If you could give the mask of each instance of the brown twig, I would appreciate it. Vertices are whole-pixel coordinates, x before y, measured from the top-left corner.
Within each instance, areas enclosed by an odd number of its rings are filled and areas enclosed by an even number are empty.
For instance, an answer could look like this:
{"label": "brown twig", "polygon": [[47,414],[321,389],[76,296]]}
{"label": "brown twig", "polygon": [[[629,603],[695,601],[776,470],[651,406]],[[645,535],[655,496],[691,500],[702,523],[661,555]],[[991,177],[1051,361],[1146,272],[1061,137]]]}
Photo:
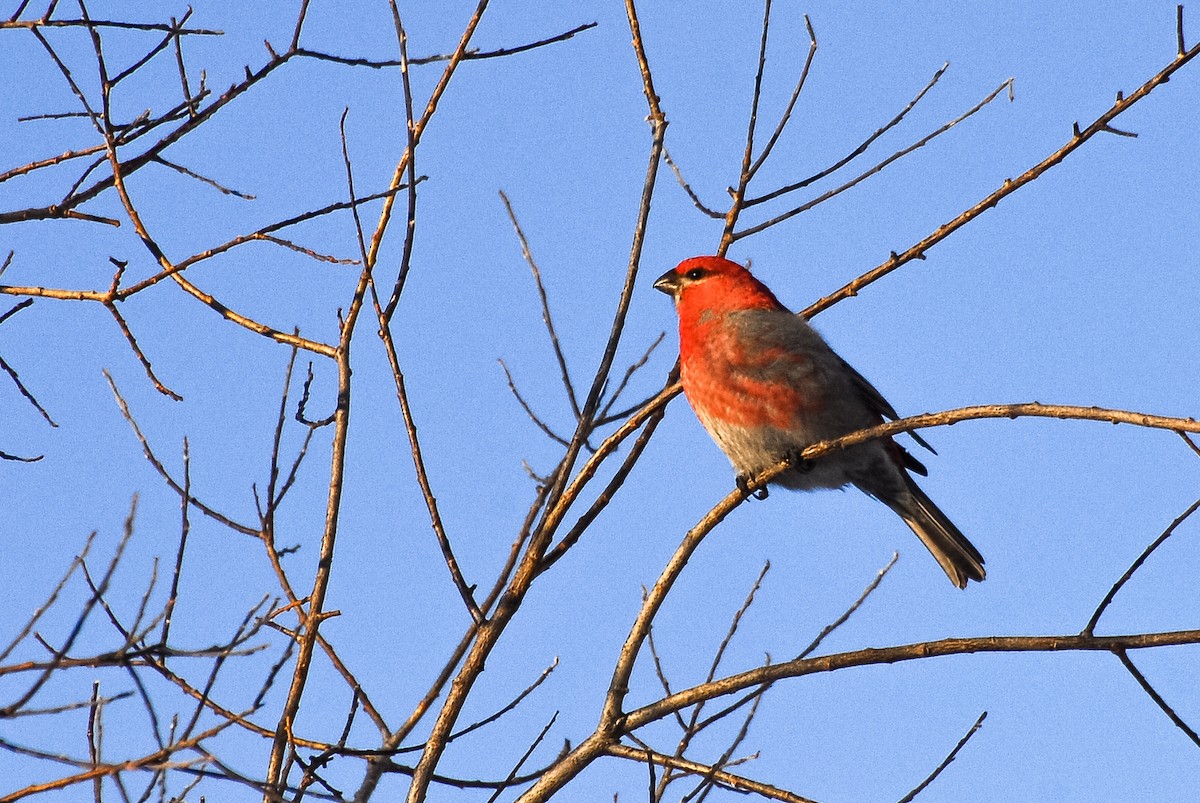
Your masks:
{"label": "brown twig", "polygon": [[663,152],[663,158],[672,171],[681,187],[700,211],[707,216],[714,219],[723,219],[726,215],[709,207],[703,203],[684,176],[681,170],[670,154],[669,150],[664,145]]}
{"label": "brown twig", "polygon": [[[389,0],[400,58],[402,91],[404,100],[406,141],[405,166],[408,178],[407,189],[406,227],[403,247],[392,294],[382,316],[381,329],[387,330],[404,289],[411,265],[416,229],[417,197],[416,189],[417,179],[415,166],[418,135],[418,126],[415,116],[410,71],[411,66],[407,49],[407,33],[404,27],[396,0]],[[372,293],[377,296],[376,286],[372,283]],[[375,303],[378,308],[377,297]]]}
{"label": "brown twig", "polygon": [[937,413],[927,413],[896,420],[809,447],[803,451],[803,459],[814,459],[834,451],[845,449],[878,437],[886,437],[915,429],[952,425],[961,421],[986,419],[1032,417],[1104,422],[1112,424],[1128,424],[1141,427],[1173,431],[1200,432],[1200,421],[1190,418],[1169,417],[1095,406],[1053,405],[1030,402],[1026,403],[970,406]]}
{"label": "brown twig", "polygon": [[92,532],[86,539],[82,550],[71,562],[67,570],[43,603],[36,609],[22,628],[14,637],[7,647],[0,651],[0,662],[6,660],[20,643],[24,641],[40,619],[56,602],[59,595],[75,572],[80,569],[91,549],[96,537],[96,532]]}
{"label": "brown twig", "polygon": [[899,558],[899,552],[894,552],[891,558],[885,566],[878,571],[876,575],[859,596],[837,619],[825,626],[805,649],[799,653],[798,658],[805,658],[812,654],[827,637],[850,619],[880,585],[887,574],[896,564]]}
{"label": "brown twig", "polygon": [[1107,652],[1195,644],[1200,643],[1200,629],[1105,636],[1074,634],[1035,636],[1008,636],[952,638],[880,648],[869,648],[769,665],[720,679],[711,683],[680,691],[674,695],[626,713],[623,728],[634,730],[704,699],[711,699],[773,681],[864,666],[875,666],[945,656],[1000,652]]}
{"label": "brown twig", "polygon": [[115,20],[94,20],[87,17],[68,19],[50,19],[44,16],[34,20],[19,20],[15,16],[6,21],[0,21],[0,29],[25,29],[33,31],[43,28],[108,28],[149,32],[163,32],[175,36],[220,36],[225,34],[219,30],[199,28],[181,28],[173,24],[161,23],[134,22]]}
{"label": "brown twig", "polygon": [[1181,525],[1200,508],[1200,499],[1197,499],[1182,513],[1171,522],[1168,526],[1133,562],[1125,572],[1111,587],[1095,610],[1082,632],[1086,635],[1091,635],[1100,619],[1119,591],[1141,567],[1150,556],[1154,552],[1173,535],[1177,528]]}
{"label": "brown twig", "polygon": [[733,242],[734,231],[743,208],[746,192],[752,177],[751,171],[759,105],[765,68],[772,0],[764,0],[764,7],[758,57],[744,149],[737,186],[729,188],[732,201],[727,212],[717,254],[723,257]]}
{"label": "brown twig", "polygon": [[163,622],[159,642],[165,647],[168,643],[174,610],[178,600],[178,592],[187,540],[190,532],[189,506],[191,478],[190,473],[190,456],[188,440],[185,436],[183,443],[183,474],[184,480],[180,497],[181,514],[180,535],[168,598],[164,608]]}
{"label": "brown twig", "polygon": [[534,259],[526,237],[522,229],[506,193],[502,189],[499,194],[519,242],[522,255],[532,272],[541,307],[543,322],[550,340],[556,361],[560,370],[561,380],[567,395],[573,413],[577,421],[581,418],[581,411],[557,333],[554,326],[547,295],[541,276],[541,272]]}
{"label": "brown twig", "polygon": [[559,435],[535,413],[530,405],[517,388],[513,377],[504,359],[497,359],[504,373],[509,390],[530,419],[550,439],[565,447],[570,445],[570,440]]}
{"label": "brown twig", "polygon": [[1153,687],[1145,677],[1132,662],[1126,649],[1115,649],[1114,653],[1125,668],[1157,706],[1164,712],[1177,728],[1181,731],[1196,745],[1200,748],[1200,735],[1185,722]]}
{"label": "brown twig", "polygon": [[846,182],[819,195],[811,200],[756,225],[734,232],[731,236],[734,241],[753,235],[779,224],[820,204],[852,188],[900,159],[921,148],[975,114],[993,101],[1007,88],[1011,92],[1012,79],[1007,79],[973,107],[910,145],[899,150]]}
{"label": "brown twig", "polygon": [[[379,333],[384,342],[393,377],[419,485],[426,503],[432,527],[452,580],[473,620],[479,622],[483,616],[473,596],[473,586],[468,585],[457,562],[441,517],[424,462],[416,425],[406,389],[404,377],[386,317],[373,282],[369,285],[373,305],[380,328]],[[353,175],[345,133],[346,114],[342,115],[341,134],[344,163],[350,197],[354,199]],[[371,257],[368,253],[360,219],[355,205],[352,209],[362,261],[370,278]]]}
{"label": "brown twig", "polygon": [[[95,591],[82,606],[73,626],[59,648],[50,650],[52,654],[50,661],[39,668],[38,676],[24,692],[6,706],[0,707],[0,719],[10,715],[24,707],[50,679],[54,674],[68,659],[68,654],[81,632],[86,621],[97,606],[101,603],[134,531],[133,523],[136,515],[137,505],[136,495],[131,503],[130,511],[125,521],[123,534],[100,582],[94,585]],[[86,564],[82,556],[78,560],[80,568],[86,571]]]}
{"label": "brown twig", "polygon": [[57,165],[73,159],[89,156],[104,152],[105,148],[103,143],[85,148],[66,151],[55,156],[33,161],[21,166],[13,168],[0,174],[0,184],[16,177],[30,173],[40,169]]}
{"label": "brown twig", "polygon": [[501,793],[514,783],[521,769],[552,728],[558,717],[558,712],[556,711],[535,738],[527,749],[514,765],[508,775],[489,798],[487,803],[495,803]]}
{"label": "brown twig", "polygon": [[115,305],[110,302],[104,305],[113,317],[134,354],[142,365],[144,371],[157,391],[176,401],[182,401],[183,397],[163,384],[156,375],[148,358],[141,348],[124,318]]}
{"label": "brown twig", "polygon": [[549,487],[541,520],[536,525],[492,616],[481,624],[472,646],[467,653],[431,730],[427,746],[414,772],[407,799],[412,803],[423,800],[434,769],[445,748],[445,740],[465,704],[468,694],[492,650],[541,569],[541,561],[557,528],[561,523],[573,499],[564,495],[570,472],[591,430],[620,340],[635,285],[666,127],[649,69],[632,0],[627,0],[626,7],[651,118],[652,140],[649,159],[625,281],[604,352],[589,391],[581,407],[581,420]]}
{"label": "brown twig", "polygon": [[863,154],[881,137],[904,120],[907,115],[939,81],[949,67],[949,63],[945,63],[903,109],[854,148],[848,154],[821,171],[798,182],[781,187],[764,195],[746,199],[745,204],[747,208],[772,200],[780,196],[811,185],[835,173]]}
{"label": "brown twig", "polygon": [[[547,551],[541,562],[539,572],[544,571],[554,564],[575,544],[596,518],[614,498],[617,491],[624,483],[649,442],[661,420],[661,416],[651,415],[627,455],[604,488],[571,528],[554,546]],[[581,470],[572,486],[582,488],[581,479],[585,470]],[[593,466],[590,459],[587,466]]]}
{"label": "brown twig", "polygon": [[127,403],[117,387],[111,375],[105,369],[103,373],[113,393],[122,415],[130,426],[142,447],[146,459],[173,491],[207,516],[229,528],[246,535],[260,537],[260,531],[235,521],[207,505],[194,496],[187,496],[183,488],[170,474],[161,461],[157,458],[131,412]]}
{"label": "brown twig", "polygon": [[941,226],[928,236],[901,253],[892,255],[887,261],[860,276],[838,290],[814,303],[800,313],[804,318],[810,318],[841,300],[856,295],[861,289],[915,259],[923,259],[928,250],[1020,188],[1030,183],[1059,163],[1098,133],[1107,131],[1111,122],[1159,86],[1167,82],[1173,74],[1200,54],[1200,42],[1191,48],[1178,54],[1176,58],[1130,95],[1118,97],[1114,104],[1085,128],[1075,130],[1066,144],[1014,179],[1007,179],[1000,187],[973,206]]}
{"label": "brown twig", "polygon": [[784,803],[815,803],[815,801],[780,788],[758,782],[696,762],[643,749],[638,749],[617,743],[605,747],[605,753],[612,756],[642,762],[648,762],[702,776],[711,776],[713,780],[728,788],[739,792],[756,794],[770,800],[784,801]]}
{"label": "brown twig", "polygon": [[236,197],[245,200],[254,200],[257,196],[227,187],[212,179],[195,172],[184,166],[160,156],[156,156],[153,161],[181,174],[207,185],[217,190],[222,194]]}
{"label": "brown twig", "polygon": [[983,711],[980,715],[947,755],[939,764],[926,778],[899,801],[899,803],[910,803],[944,771],[981,727],[987,716],[987,712]]}
{"label": "brown twig", "polygon": [[[549,45],[569,40],[578,34],[596,27],[599,23],[593,22],[580,25],[562,33],[526,44],[484,51],[469,48],[461,54],[442,54],[412,58],[407,61],[410,66],[420,66],[453,60],[457,57],[460,61],[473,61],[507,57]],[[297,48],[294,52],[298,56],[349,66],[364,67],[375,69],[403,67],[404,59],[371,59],[360,57],[351,57],[317,51],[306,48]]]}
{"label": "brown twig", "polygon": [[[742,618],[752,604],[770,567],[770,562],[766,561],[741,606],[735,613],[727,630],[710,664],[705,682],[710,682],[715,678],[725,652],[735,636]],[[682,728],[682,733],[674,752],[674,757],[682,759],[695,738],[709,725],[718,720],[712,719],[701,722],[701,715],[704,710],[704,703],[694,706]],[[659,783],[654,796],[655,801],[662,799],[666,789],[675,778],[668,767]],[[740,739],[736,739],[723,757],[723,761],[727,761]],[[761,697],[761,693],[755,697],[755,706]],[[713,767],[722,767],[722,762],[716,762]],[[722,717],[733,711],[723,712]]]}
{"label": "brown twig", "polygon": [[[28,389],[21,380],[16,370],[6,361],[0,356],[0,368],[6,372],[15,385],[18,391],[39,413],[48,424],[52,427],[58,427],[58,425],[33,394]],[[27,300],[32,302],[32,299]]]}
{"label": "brown twig", "polygon": [[665,332],[661,332],[650,344],[639,359],[629,365],[617,386],[610,395],[608,400],[598,414],[597,426],[602,426],[625,418],[645,404],[647,399],[615,414],[611,413],[611,409],[620,398],[634,374],[645,365],[653,353],[665,338]]}
{"label": "brown twig", "polygon": [[[776,144],[790,120],[795,106],[805,85],[818,48],[818,42],[810,20],[806,13],[804,20],[809,39],[809,48],[797,82],[787,105],[767,143],[747,171],[750,181],[769,157]],[[765,43],[765,24],[764,26],[764,45]]]}

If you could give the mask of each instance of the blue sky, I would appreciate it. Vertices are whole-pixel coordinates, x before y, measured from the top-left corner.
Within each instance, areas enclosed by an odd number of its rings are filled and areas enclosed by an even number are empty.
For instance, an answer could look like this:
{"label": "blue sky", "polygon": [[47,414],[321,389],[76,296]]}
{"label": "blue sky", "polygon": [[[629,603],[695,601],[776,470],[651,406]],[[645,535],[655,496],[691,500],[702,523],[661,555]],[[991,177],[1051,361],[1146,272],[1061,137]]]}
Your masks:
{"label": "blue sky", "polygon": [[[433,484],[468,581],[489,587],[534,493],[523,464],[548,472],[560,455],[509,395],[499,357],[541,417],[564,433],[573,425],[529,273],[497,192],[507,192],[539,264],[572,375],[586,387],[602,350],[625,271],[650,140],[641,85],[620,3],[515,4],[492,7],[474,39],[483,50],[522,44],[593,21],[599,24],[569,41],[511,57],[463,64],[417,152],[422,182],[412,274],[393,327]],[[970,422],[926,433],[939,451],[922,486],[986,555],[988,581],[957,592],[898,518],[860,493],[785,494],[743,505],[701,546],[658,619],[655,638],[675,688],[702,680],[728,622],[768,559],[772,567],[725,661],[730,672],[793,656],[849,605],[896,550],[901,559],[866,605],[824,644],[828,652],[958,636],[1077,633],[1126,566],[1197,497],[1200,461],[1173,433],[1093,423],[1026,419]],[[818,316],[813,323],[904,414],[1030,400],[1196,417],[1200,403],[1195,381],[1200,78],[1191,64],[1114,123],[1139,137],[1100,136],[913,263]],[[918,107],[869,151],[863,168],[957,117],[1011,76],[1015,91],[866,183],[731,248],[792,308],[801,308],[911,245],[1041,159],[1175,57],[1174,3],[857,4],[776,0],[761,114],[768,130],[786,103],[808,45],[802,15],[809,15],[821,46],[793,122],[755,185],[766,191],[833,163],[904,107],[946,61],[951,66]],[[36,464],[0,463],[0,579],[13,623],[34,610],[94,529],[98,556],[110,556],[136,493],[136,533],[120,576],[135,609],[155,556],[174,557],[179,504],[145,460],[100,371],[109,370],[157,451],[175,471],[187,436],[196,492],[240,520],[253,520],[253,485],[263,488],[288,351],[231,325],[165,282],[121,308],[158,375],[184,402],[156,394],[109,315],[99,306],[41,299],[0,326],[0,353],[61,426],[53,430],[0,376],[0,450],[46,456]],[[760,757],[738,771],[822,801],[899,798],[924,778],[985,709],[985,726],[920,800],[1191,799],[1200,779],[1195,749],[1109,654],[961,656],[788,680],[769,692],[743,749]],[[733,487],[730,466],[678,398],[621,493],[567,558],[541,578],[492,657],[463,721],[494,711],[558,657],[556,672],[505,724],[500,746],[482,733],[446,753],[447,774],[502,777],[553,712],[562,712],[533,765],[591,732],[616,653],[642,598],[687,529]],[[300,61],[281,70],[167,156],[256,199],[236,200],[163,168],[140,172],[129,184],[149,226],[176,260],[279,218],[347,198],[337,125],[342,110],[359,193],[384,189],[405,142],[398,72]],[[405,716],[467,624],[423,511],[384,354],[369,322],[358,335],[347,489],[326,631],[392,719]],[[705,202],[720,207],[741,161],[762,7],[712,3],[643,5],[641,30],[669,126],[666,146]],[[358,272],[257,243],[190,271],[189,278],[243,314],[329,340]],[[618,366],[633,363],[662,331],[667,337],[632,383],[630,401],[658,390],[676,355],[673,309],[650,283],[682,258],[716,250],[721,225],[699,213],[663,166]],[[131,281],[155,270],[131,228],[56,220],[0,227],[0,254],[15,253],[1,284],[102,290],[112,278],[109,257],[128,261]],[[18,121],[19,117],[78,109],[69,88],[27,31],[0,31],[0,171],[97,140],[85,120]],[[260,545],[196,516],[176,633],[186,645],[226,635],[261,595],[278,593]],[[197,4],[190,24],[226,33],[187,41],[190,77],[220,91],[289,40],[295,3]],[[1098,633],[1195,628],[1198,525],[1189,521],[1117,597]],[[314,50],[392,59],[396,47],[386,3],[313,3],[303,43]],[[313,561],[324,515],[329,436],[320,434],[281,521],[281,542],[300,544],[297,566]],[[1186,722],[1200,727],[1195,646],[1134,654],[1137,665]],[[452,51],[472,6],[459,2],[402,6],[412,57]],[[608,758],[578,777],[562,799],[643,799],[646,768]],[[335,740],[349,701],[344,685],[320,668],[301,725]],[[165,108],[179,78],[169,57],[114,99],[119,116]],[[53,201],[74,174],[48,173],[0,183],[0,211]],[[293,238],[322,252],[355,257],[353,222],[341,214],[300,226]],[[0,738],[46,746],[66,727],[83,746],[83,717],[0,723]],[[47,33],[90,93],[96,90],[88,38],[80,30]],[[145,715],[136,707],[110,710],[111,755],[145,746]],[[94,4],[91,15],[157,20],[186,11],[156,3]],[[43,706],[86,697],[93,676],[79,675],[46,692]],[[335,374],[317,360],[312,405],[331,410]],[[144,34],[111,34],[104,43],[115,61],[153,41]],[[635,673],[632,704],[652,701],[660,689],[646,660]],[[418,108],[441,73],[437,64],[412,68]],[[35,780],[25,759],[0,751],[0,777]],[[266,746],[242,734],[240,769],[259,771]],[[667,722],[642,735],[668,752],[678,736]],[[379,264],[395,270],[402,240],[395,227]],[[84,642],[101,650],[114,638],[97,619]],[[232,700],[255,692],[226,676],[217,690]],[[72,622],[69,605],[43,632],[61,637]],[[86,210],[121,217],[115,197],[103,197]],[[720,740],[698,744],[697,760],[720,755]],[[99,677],[110,694],[129,686],[115,673]],[[244,790],[214,785],[209,799],[232,799]],[[283,444],[295,451],[304,432],[290,425]],[[430,799],[463,800],[463,792],[437,789]],[[377,738],[365,724],[354,733],[365,747]]]}

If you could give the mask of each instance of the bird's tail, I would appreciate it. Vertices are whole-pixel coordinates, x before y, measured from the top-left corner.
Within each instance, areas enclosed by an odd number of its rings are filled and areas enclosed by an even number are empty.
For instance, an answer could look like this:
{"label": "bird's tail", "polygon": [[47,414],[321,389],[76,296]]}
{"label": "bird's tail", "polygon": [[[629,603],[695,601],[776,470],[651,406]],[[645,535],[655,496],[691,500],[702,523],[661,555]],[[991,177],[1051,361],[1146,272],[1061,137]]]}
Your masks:
{"label": "bird's tail", "polygon": [[951,521],[928,497],[905,472],[905,478],[911,503],[907,504],[898,503],[889,505],[901,516],[932,554],[952,582],[959,588],[965,588],[969,580],[980,581],[985,579],[984,559],[980,553]]}

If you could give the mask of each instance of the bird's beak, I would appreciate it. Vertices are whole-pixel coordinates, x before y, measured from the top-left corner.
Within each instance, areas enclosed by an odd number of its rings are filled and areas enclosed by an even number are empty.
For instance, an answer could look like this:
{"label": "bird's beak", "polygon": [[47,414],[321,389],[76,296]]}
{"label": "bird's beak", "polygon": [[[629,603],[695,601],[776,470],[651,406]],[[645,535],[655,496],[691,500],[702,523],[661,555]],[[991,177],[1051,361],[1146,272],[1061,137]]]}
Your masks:
{"label": "bird's beak", "polygon": [[658,290],[673,297],[676,295],[680,287],[679,275],[672,269],[661,276],[655,281],[653,287]]}

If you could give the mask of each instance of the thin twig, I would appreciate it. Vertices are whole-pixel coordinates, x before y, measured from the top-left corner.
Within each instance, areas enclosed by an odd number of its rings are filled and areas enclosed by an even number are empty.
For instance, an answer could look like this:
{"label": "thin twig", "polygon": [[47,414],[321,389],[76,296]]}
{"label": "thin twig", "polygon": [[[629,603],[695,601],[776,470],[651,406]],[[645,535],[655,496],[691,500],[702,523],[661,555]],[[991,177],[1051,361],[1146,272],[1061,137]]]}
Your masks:
{"label": "thin twig", "polygon": [[183,488],[170,474],[154,453],[131,412],[129,407],[110,374],[105,369],[103,373],[113,393],[122,415],[130,426],[139,442],[148,461],[172,490],[209,517],[238,532],[255,537],[260,537],[259,531],[235,521],[205,504],[194,496],[187,496]]}
{"label": "thin twig", "polygon": [[1104,131],[1114,119],[1170,79],[1172,75],[1200,54],[1200,42],[1182,53],[1135,91],[1127,96],[1119,96],[1113,106],[1097,118],[1093,123],[1073,134],[1067,143],[1015,179],[1006,179],[1002,185],[975,205],[941,226],[931,234],[902,253],[893,255],[881,265],[861,275],[845,286],[812,304],[800,313],[807,319],[842,300],[856,295],[861,289],[914,259],[923,259],[927,250],[935,245],[1018,189],[1030,183],[1063,160],[1095,135]]}
{"label": "thin twig", "polygon": [[1095,610],[1082,632],[1087,635],[1092,634],[1100,619],[1119,591],[1141,567],[1153,552],[1157,550],[1162,544],[1174,534],[1175,530],[1200,508],[1200,499],[1197,499],[1181,514],[1172,521],[1168,526],[1134,561],[1120,578],[1111,587]]}
{"label": "thin twig", "polygon": [[[55,428],[59,426],[37,399],[21,380],[16,370],[0,356],[0,366],[9,376],[17,388],[18,392],[32,405],[49,425]],[[8,314],[20,308],[20,304],[14,310],[10,310]],[[26,301],[32,302],[33,298]]]}
{"label": "thin twig", "polygon": [[537,427],[551,439],[563,446],[570,446],[570,441],[554,432],[532,409],[517,388],[513,377],[504,360],[498,358],[499,363],[505,375],[509,389],[522,408]]}
{"label": "thin twig", "polygon": [[80,569],[87,557],[95,540],[97,533],[93,531],[86,539],[83,548],[70,563],[67,570],[46,599],[34,612],[26,623],[4,650],[0,651],[0,662],[4,661],[27,636],[33,629],[44,614],[55,604],[59,595],[75,572]]}
{"label": "thin twig", "polygon": [[1124,649],[1118,649],[1113,652],[1128,671],[1152,700],[1193,743],[1200,748],[1200,735],[1187,724],[1160,695],[1133,663]]}
{"label": "thin twig", "polygon": [[[557,667],[559,662],[558,656],[553,661],[539,676],[508,703],[488,716],[469,725],[453,733],[446,741],[451,742],[494,722],[513,710],[544,682]],[[391,754],[400,754],[424,749],[424,743],[421,744],[382,751]]]}
{"label": "thin twig", "polygon": [[751,180],[768,158],[791,118],[794,108],[805,85],[818,47],[817,39],[810,20],[806,13],[804,19],[810,42],[808,51],[797,82],[787,105],[767,143],[748,171]]}
{"label": "thin twig", "polygon": [[737,186],[729,189],[732,201],[729,209],[726,214],[722,233],[717,251],[718,256],[724,256],[734,240],[734,232],[740,215],[744,208],[744,200],[752,175],[751,171],[759,105],[766,59],[772,0],[764,0],[764,7],[758,57],[744,148]]}
{"label": "thin twig", "polygon": [[897,151],[846,182],[808,201],[763,222],[735,232],[731,235],[734,241],[753,235],[779,224],[820,204],[852,188],[945,133],[975,114],[993,101],[1007,88],[1011,91],[1012,79],[1008,79],[973,107],[917,141]]}
{"label": "thin twig", "polygon": [[[404,27],[396,0],[389,0],[401,63],[401,81],[404,100],[406,141],[405,166],[408,178],[407,185],[406,224],[402,254],[392,294],[382,316],[381,328],[388,328],[403,292],[410,269],[416,230],[417,198],[416,186],[417,180],[415,165],[418,134],[418,123],[415,117],[410,72],[410,65],[407,47],[407,32]],[[372,294],[377,292],[373,283]]]}
{"label": "thin twig", "polygon": [[907,105],[889,121],[874,132],[843,157],[828,167],[809,177],[757,197],[746,199],[745,206],[750,207],[772,200],[777,197],[811,185],[838,171],[864,153],[881,137],[904,120],[907,115],[937,83],[949,67],[948,61],[938,69],[927,83]]}
{"label": "thin twig", "polygon": [[944,771],[981,727],[987,716],[987,712],[984,710],[969,729],[948,754],[926,778],[899,801],[899,803],[910,803]]}
{"label": "thin twig", "polygon": [[714,210],[705,205],[684,177],[681,170],[670,154],[668,149],[664,145],[663,152],[663,158],[671,169],[680,185],[696,207],[705,215],[714,219],[721,219],[725,218],[725,213]]}
{"label": "thin twig", "polygon": [[[387,315],[381,305],[373,282],[370,289],[373,306],[393,376],[419,486],[425,501],[433,530],[452,580],[474,622],[482,621],[483,614],[474,598],[474,587],[467,584],[455,556],[430,483],[421,448],[417,428],[406,389],[405,381],[388,323]],[[363,262],[369,272],[374,257],[368,252],[357,210],[354,206],[354,220]],[[347,115],[343,114],[341,131],[344,162],[350,195],[354,198],[353,175],[346,141],[344,123]],[[414,143],[410,137],[410,146]],[[408,158],[411,163],[411,153]]]}
{"label": "thin twig", "polygon": [[540,744],[555,723],[559,712],[556,711],[532,742],[525,752],[515,764],[503,783],[497,787],[495,791],[488,799],[488,803],[493,803],[498,799],[500,794],[513,784],[521,768]]}
{"label": "thin twig", "polygon": [[895,551],[888,563],[880,570],[855,601],[836,619],[824,627],[807,647],[798,654],[797,658],[804,658],[812,654],[827,637],[846,622],[862,605],[866,600],[879,586],[884,578],[897,562],[900,554]]}
{"label": "thin twig", "polygon": [[214,188],[223,194],[246,200],[254,200],[257,196],[227,187],[212,179],[195,172],[184,166],[169,160],[161,156],[156,156],[153,161],[177,172]]}
{"label": "thin twig", "polygon": [[647,348],[640,358],[629,366],[622,378],[599,413],[597,420],[597,426],[623,419],[646,403],[645,399],[633,406],[614,414],[610,414],[611,408],[620,398],[634,374],[646,364],[652,354],[665,338],[665,332],[661,332]]}
{"label": "thin twig", "polygon": [[163,384],[154,371],[150,361],[141,348],[127,323],[115,305],[111,302],[105,304],[106,309],[110,312],[134,354],[142,365],[144,371],[157,391],[175,401],[182,401],[184,397]]}
{"label": "thin twig", "polygon": [[507,195],[502,189],[499,194],[511,223],[518,238],[522,254],[532,273],[542,310],[543,323],[547,331],[560,372],[562,382],[576,420],[580,419],[581,411],[557,333],[554,326],[547,295],[541,276],[541,272],[534,259],[526,237]]}
{"label": "thin twig", "polygon": [[[704,682],[710,682],[715,678],[725,652],[736,634],[742,618],[753,602],[770,567],[770,562],[766,561],[739,609],[735,613],[727,630],[712,659]],[[701,716],[704,710],[704,704],[700,703],[692,709],[676,747],[674,754],[676,758],[683,758],[695,737],[708,726],[719,719],[711,719],[701,723]],[[658,788],[656,799],[661,799],[667,787],[673,779],[670,770],[664,774]],[[721,768],[741,739],[737,737],[721,760],[713,764],[713,768]],[[754,698],[754,709],[765,691],[765,687]],[[722,717],[731,711],[722,712]]]}
{"label": "thin twig", "polygon": [[739,792],[756,794],[764,798],[789,803],[816,803],[809,798],[766,784],[754,781],[723,771],[715,771],[713,767],[687,760],[643,749],[632,748],[618,743],[607,747],[605,751],[608,755],[641,762],[651,761],[656,764],[703,776],[711,774],[715,781],[728,788]]}
{"label": "thin twig", "polygon": [[[597,21],[579,25],[563,33],[521,45],[485,51],[469,48],[462,53],[442,54],[412,58],[407,62],[413,66],[420,66],[457,59],[464,61],[473,61],[507,57],[545,46],[569,40],[580,33],[598,26]],[[394,59],[370,59],[359,57],[349,57],[326,53],[304,48],[298,48],[294,51],[296,55],[349,66],[357,66],[378,69],[403,66],[403,61]]]}
{"label": "thin twig", "polygon": [[181,518],[179,544],[177,551],[168,598],[165,606],[162,629],[159,641],[165,648],[168,643],[173,614],[178,598],[178,592],[187,540],[190,532],[190,521],[188,516],[191,480],[190,471],[190,454],[188,441],[185,436],[183,443],[183,472],[184,482],[180,496],[181,506]]}

